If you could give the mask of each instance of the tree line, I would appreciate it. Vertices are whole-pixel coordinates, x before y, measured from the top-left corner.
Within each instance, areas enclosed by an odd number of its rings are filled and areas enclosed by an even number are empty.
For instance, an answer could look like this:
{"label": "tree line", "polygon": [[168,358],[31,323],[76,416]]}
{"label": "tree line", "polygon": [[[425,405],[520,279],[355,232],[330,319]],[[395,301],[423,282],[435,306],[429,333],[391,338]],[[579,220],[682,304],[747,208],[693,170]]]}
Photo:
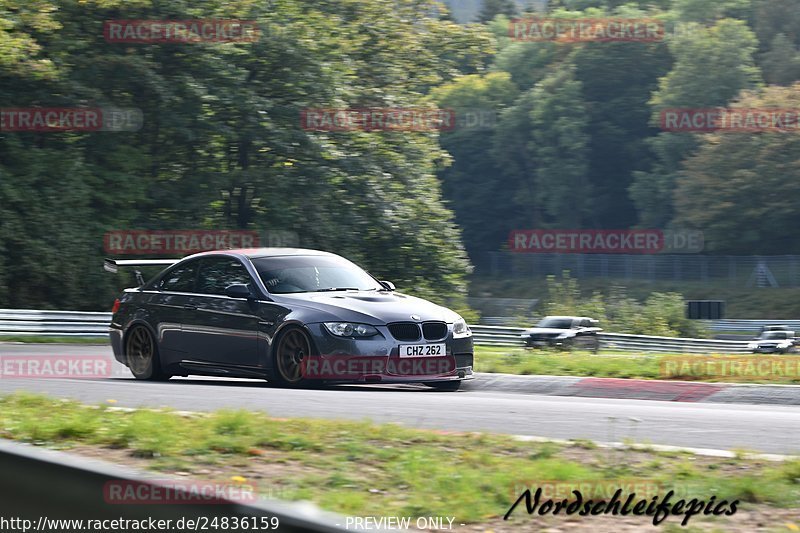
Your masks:
{"label": "tree line", "polygon": [[[794,207],[800,174],[797,118],[789,132],[665,132],[661,112],[678,108],[783,109],[797,111],[800,74],[800,3],[796,0],[677,0],[621,3],[610,0],[557,0],[548,2],[548,13],[527,13],[511,0],[485,0],[479,18],[493,35],[498,48],[485,72],[462,76],[433,89],[432,95],[439,104],[459,109],[490,108],[496,112],[497,122],[483,128],[443,133],[441,144],[453,157],[453,164],[439,173],[445,194],[464,233],[465,245],[473,258],[484,251],[502,249],[510,230],[531,228],[596,229],[641,228],[703,230],[706,252],[732,254],[800,254],[800,242],[790,231],[800,220],[800,211]],[[664,38],[653,42],[526,42],[509,38],[509,20],[534,16],[563,19],[616,18],[657,20],[664,28]]]}
{"label": "tree line", "polygon": [[[434,15],[436,4],[418,0],[277,1],[228,0],[159,2],[146,0],[1,0],[0,5],[0,98],[4,108],[49,107],[116,107],[142,110],[142,127],[136,132],[0,132],[0,307],[108,309],[120,282],[102,271],[103,234],[116,229],[245,229],[291,231],[300,236],[300,245],[340,253],[416,295],[463,299],[469,264],[459,230],[443,200],[436,171],[449,156],[438,143],[438,132],[319,132],[302,129],[299,114],[305,108],[433,107],[426,97],[432,87],[482,69],[493,50],[493,39],[482,27],[463,27]],[[254,42],[206,43],[118,43],[104,39],[104,22],[118,20],[240,19],[257,21],[261,34]]]}
{"label": "tree line", "polygon": [[[796,0],[664,0],[621,3],[613,0],[550,1],[547,17],[656,17],[671,31],[659,42],[519,42],[508,38],[508,18],[525,14],[514,2],[485,3],[477,23],[456,24],[445,6],[430,0],[210,0],[206,2],[138,0],[0,0],[0,95],[4,108],[51,107],[114,107],[140,110],[142,121],[137,131],[0,132],[0,306],[106,309],[121,281],[102,272],[103,234],[116,229],[244,229],[294,231],[302,244],[343,254],[406,291],[442,300],[463,299],[472,258],[485,251],[501,249],[511,228],[691,228],[705,231],[707,251],[725,253],[800,253],[800,244],[788,231],[798,217],[792,192],[800,185],[796,134],[672,133],[658,128],[661,110],[679,107],[791,107],[796,103],[800,73],[800,3]],[[435,106],[492,119],[447,131],[312,131],[301,126],[300,112],[310,108],[423,108]],[[252,43],[109,43],[103,32],[106,20],[238,19],[259,21],[260,37]]]}

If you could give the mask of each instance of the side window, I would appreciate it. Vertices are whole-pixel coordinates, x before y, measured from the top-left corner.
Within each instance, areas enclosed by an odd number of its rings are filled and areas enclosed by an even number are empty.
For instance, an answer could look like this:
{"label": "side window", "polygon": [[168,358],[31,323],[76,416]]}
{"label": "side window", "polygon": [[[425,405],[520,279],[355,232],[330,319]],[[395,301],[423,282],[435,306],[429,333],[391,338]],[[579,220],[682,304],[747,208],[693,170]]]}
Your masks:
{"label": "side window", "polygon": [[163,291],[178,292],[194,292],[195,279],[198,261],[193,261],[183,265],[179,266],[166,274],[160,282],[159,289]]}
{"label": "side window", "polygon": [[205,259],[201,265],[198,280],[197,293],[220,295],[225,295],[225,288],[232,284],[236,283],[251,284],[251,278],[244,266],[237,259],[223,258]]}

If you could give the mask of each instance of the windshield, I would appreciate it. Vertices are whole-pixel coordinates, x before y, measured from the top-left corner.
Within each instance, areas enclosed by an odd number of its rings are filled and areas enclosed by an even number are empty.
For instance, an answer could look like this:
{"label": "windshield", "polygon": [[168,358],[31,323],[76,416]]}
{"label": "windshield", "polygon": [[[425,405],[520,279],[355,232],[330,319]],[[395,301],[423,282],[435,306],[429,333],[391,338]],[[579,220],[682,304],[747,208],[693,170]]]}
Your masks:
{"label": "windshield", "polygon": [[570,329],[572,325],[573,321],[572,319],[556,318],[549,318],[549,317],[541,320],[537,325],[537,327],[543,328],[566,329]]}
{"label": "windshield", "polygon": [[271,257],[254,259],[253,262],[264,284],[272,294],[281,294],[341,290],[366,290],[375,291],[384,289],[377,281],[366,272],[347,260],[326,256],[292,256],[290,257]]}

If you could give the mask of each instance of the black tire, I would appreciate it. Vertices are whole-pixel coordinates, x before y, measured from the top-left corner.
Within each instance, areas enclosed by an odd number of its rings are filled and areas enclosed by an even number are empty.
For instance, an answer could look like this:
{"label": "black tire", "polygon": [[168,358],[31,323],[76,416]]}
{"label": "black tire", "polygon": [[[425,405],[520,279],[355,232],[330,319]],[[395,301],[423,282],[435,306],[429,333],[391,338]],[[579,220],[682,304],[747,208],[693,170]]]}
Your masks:
{"label": "black tire", "polygon": [[143,326],[135,326],[126,334],[125,349],[125,355],[128,367],[136,379],[155,381],[165,381],[170,379],[171,375],[164,373],[161,367],[157,344],[149,330]]}
{"label": "black tire", "polygon": [[564,351],[572,351],[575,345],[575,341],[574,337],[569,339],[565,339],[563,343],[562,343],[558,346],[559,350]]}
{"label": "black tire", "polygon": [[447,392],[453,392],[458,391],[461,386],[462,380],[455,380],[453,381],[429,382],[425,382],[425,386],[426,385],[438,391]]}
{"label": "black tire", "polygon": [[596,354],[599,353],[600,347],[600,341],[598,337],[594,336],[591,337],[592,340],[589,344],[588,349],[594,353]]}
{"label": "black tire", "polygon": [[307,386],[311,383],[306,379],[302,376],[302,360],[312,355],[312,345],[309,337],[300,327],[290,327],[280,333],[272,352],[272,369],[270,373],[269,380],[280,386],[294,388]]}

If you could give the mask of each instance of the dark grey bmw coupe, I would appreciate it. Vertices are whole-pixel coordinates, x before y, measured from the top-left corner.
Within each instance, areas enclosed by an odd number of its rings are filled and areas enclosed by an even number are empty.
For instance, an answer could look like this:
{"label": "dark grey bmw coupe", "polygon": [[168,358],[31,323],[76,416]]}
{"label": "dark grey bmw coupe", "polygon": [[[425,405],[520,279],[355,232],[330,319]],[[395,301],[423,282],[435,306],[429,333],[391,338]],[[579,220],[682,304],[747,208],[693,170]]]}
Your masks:
{"label": "dark grey bmw coupe", "polygon": [[106,260],[106,270],[115,271],[121,266],[171,265],[151,280],[128,290],[114,303],[109,337],[116,359],[127,366],[137,379],[162,380],[191,374],[266,379],[284,386],[300,386],[311,383],[422,383],[441,390],[457,390],[462,380],[473,378],[473,345],[471,332],[461,315],[425,300],[395,292],[393,283],[377,280],[355,264],[335,254],[315,250],[280,248],[264,248],[204,252],[178,260]]}

